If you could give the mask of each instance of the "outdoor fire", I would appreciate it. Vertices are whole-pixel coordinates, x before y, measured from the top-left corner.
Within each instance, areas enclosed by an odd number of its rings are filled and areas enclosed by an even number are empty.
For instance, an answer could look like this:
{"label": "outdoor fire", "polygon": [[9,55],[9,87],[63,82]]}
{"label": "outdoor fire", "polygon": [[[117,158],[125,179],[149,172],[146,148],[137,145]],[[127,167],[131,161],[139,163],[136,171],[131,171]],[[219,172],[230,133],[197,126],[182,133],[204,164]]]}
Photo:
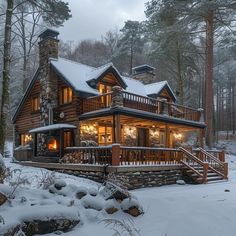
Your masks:
{"label": "outdoor fire", "polygon": [[54,138],[52,138],[48,143],[48,150],[52,151],[56,151],[58,148],[58,144],[56,139]]}

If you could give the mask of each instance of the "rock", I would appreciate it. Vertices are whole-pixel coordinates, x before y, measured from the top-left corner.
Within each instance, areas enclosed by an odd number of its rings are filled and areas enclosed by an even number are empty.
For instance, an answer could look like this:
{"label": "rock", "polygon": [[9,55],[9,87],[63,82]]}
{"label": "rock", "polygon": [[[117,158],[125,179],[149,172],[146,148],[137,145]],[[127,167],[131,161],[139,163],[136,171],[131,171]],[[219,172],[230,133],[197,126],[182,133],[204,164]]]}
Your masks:
{"label": "rock", "polygon": [[138,209],[140,208],[138,208],[134,206],[132,207],[131,207],[126,211],[124,211],[134,217],[136,217],[144,213]]}
{"label": "rock", "polygon": [[89,188],[88,191],[91,196],[97,196],[98,192],[99,191],[95,188]]}
{"label": "rock", "polygon": [[124,199],[121,204],[121,209],[125,212],[131,215],[132,216],[136,217],[144,213],[142,208],[137,200],[133,198],[128,198],[130,199]]}
{"label": "rock", "polygon": [[49,185],[49,189],[48,187],[50,193],[55,194],[59,191],[54,187],[56,186],[52,185],[50,187]]}
{"label": "rock", "polygon": [[115,207],[109,207],[111,208],[106,208],[105,210],[108,214],[112,214],[118,211],[118,210],[120,210]]}
{"label": "rock", "polygon": [[62,188],[66,186],[66,182],[63,180],[55,180],[54,186],[57,190],[61,190]]}
{"label": "rock", "polygon": [[84,197],[82,201],[84,202],[82,203],[85,209],[92,209],[97,211],[101,211],[103,208],[103,202],[100,201],[100,199],[92,197],[88,195],[87,197],[86,195],[85,199]]}
{"label": "rock", "polygon": [[81,199],[86,196],[88,191],[86,187],[79,187],[77,190],[76,194],[76,198],[79,199]]}
{"label": "rock", "polygon": [[128,191],[124,190],[116,185],[110,182],[106,182],[105,186],[100,192],[106,200],[111,199],[115,199],[119,201],[123,201],[125,199],[130,197],[130,193]]}
{"label": "rock", "polygon": [[22,224],[22,231],[28,236],[32,236],[36,234],[47,234],[60,231],[65,232],[71,229],[80,222],[80,220],[60,219],[50,219],[48,220],[39,220],[27,221]]}
{"label": "rock", "polygon": [[225,189],[224,192],[230,192],[230,190],[229,189]]}
{"label": "rock", "polygon": [[7,199],[6,195],[0,192],[0,206],[4,204],[7,200]]}
{"label": "rock", "polygon": [[181,180],[177,180],[176,183],[177,184],[181,185],[185,185],[186,184],[185,181],[180,179]]}

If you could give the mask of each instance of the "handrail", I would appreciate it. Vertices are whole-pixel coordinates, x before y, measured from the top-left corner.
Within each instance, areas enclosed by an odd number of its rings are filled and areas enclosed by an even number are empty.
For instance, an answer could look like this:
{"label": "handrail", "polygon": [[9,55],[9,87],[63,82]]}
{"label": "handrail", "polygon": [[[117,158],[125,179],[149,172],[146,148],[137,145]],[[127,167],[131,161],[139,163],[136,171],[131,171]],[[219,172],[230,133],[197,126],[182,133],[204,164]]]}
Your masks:
{"label": "handrail", "polygon": [[203,166],[205,162],[202,161],[195,156],[193,154],[182,147],[177,148],[180,150],[189,157],[199,164]]}
{"label": "handrail", "polygon": [[219,164],[219,165],[224,166],[224,163],[219,160],[216,158],[214,157],[216,156],[214,156],[210,153],[204,150],[204,149],[200,147],[198,148],[200,151],[201,152],[205,155],[209,157],[211,159]]}
{"label": "handrail", "polygon": [[[204,154],[204,155],[210,159],[210,161],[208,161],[209,165],[209,167],[212,171],[221,176],[225,178],[226,180],[227,176],[225,176],[225,168],[227,168],[227,166],[222,162],[216,158],[211,154],[207,152],[203,149],[200,147],[199,149],[200,153]],[[219,170],[216,169],[216,166],[214,166],[215,163],[219,165]],[[215,162],[214,164],[212,163]]]}
{"label": "handrail", "polygon": [[184,153],[187,158],[192,160],[192,161],[197,163],[203,167],[203,172],[202,174],[192,166],[187,163],[183,160],[179,161],[183,164],[190,169],[200,177],[202,178],[202,182],[205,183],[207,182],[207,176],[209,164],[206,162],[204,162],[199,159],[193,155],[193,154],[182,147],[179,147],[179,150],[183,153]]}

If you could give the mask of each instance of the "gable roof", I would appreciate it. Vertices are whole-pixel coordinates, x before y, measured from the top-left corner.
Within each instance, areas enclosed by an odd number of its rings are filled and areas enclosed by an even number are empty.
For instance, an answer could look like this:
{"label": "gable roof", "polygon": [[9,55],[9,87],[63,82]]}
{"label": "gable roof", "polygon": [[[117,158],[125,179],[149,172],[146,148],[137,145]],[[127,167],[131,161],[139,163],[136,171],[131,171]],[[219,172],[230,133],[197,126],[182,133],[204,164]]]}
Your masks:
{"label": "gable roof", "polygon": [[[54,72],[70,86],[76,91],[77,91],[92,95],[96,95],[100,94],[96,87],[92,85],[97,83],[101,79],[108,73],[113,73],[116,77],[120,85],[128,92],[144,96],[154,95],[160,95],[163,90],[166,89],[174,101],[176,101],[176,97],[172,90],[167,81],[163,81],[145,85],[140,81],[129,77],[121,76],[119,72],[112,63],[109,63],[97,68],[86,65],[66,59],[60,57],[57,59],[50,59],[49,63]],[[21,108],[24,102],[28,96],[37,78],[39,73],[39,68],[35,74],[28,87],[22,99],[13,116],[12,121],[15,122],[17,115]]]}
{"label": "gable roof", "polygon": [[52,59],[51,58],[50,63],[55,72],[65,79],[67,83],[71,86],[77,91],[88,93],[96,95],[97,94],[99,94],[99,92],[95,87],[91,87],[90,84],[91,81],[95,80],[95,83],[99,82],[99,81],[103,76],[104,75],[110,72],[114,73],[118,81],[123,88],[127,87],[126,83],[123,81],[122,77],[118,71],[114,66],[112,63],[109,63],[97,68],[86,65],[77,62],[71,61],[63,58],[59,58],[57,59]]}
{"label": "gable roof", "polygon": [[163,92],[162,91],[166,89],[173,100],[174,101],[178,100],[177,99],[175,95],[168,82],[166,81],[162,81],[158,82],[145,85],[145,87],[147,95],[152,95],[156,94],[159,95]]}

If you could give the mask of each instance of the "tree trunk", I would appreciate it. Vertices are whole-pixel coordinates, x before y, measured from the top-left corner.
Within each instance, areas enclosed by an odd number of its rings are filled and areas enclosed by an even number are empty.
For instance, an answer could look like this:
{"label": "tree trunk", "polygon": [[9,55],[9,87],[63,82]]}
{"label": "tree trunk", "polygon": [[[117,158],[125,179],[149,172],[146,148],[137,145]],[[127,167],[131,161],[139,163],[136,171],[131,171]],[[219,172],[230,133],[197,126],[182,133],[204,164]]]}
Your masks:
{"label": "tree trunk", "polygon": [[178,84],[179,96],[180,100],[179,101],[182,106],[184,103],[184,86],[183,79],[181,73],[181,58],[179,48],[178,41],[177,43],[177,50],[176,54],[177,58],[176,57],[177,61],[177,76]]}
{"label": "tree trunk", "polygon": [[4,154],[4,146],[6,135],[6,119],[9,112],[9,91],[10,71],[10,63],[11,43],[11,33],[12,15],[14,0],[7,0],[7,6],[5,24],[4,40],[3,59],[3,67],[2,80],[3,78],[2,87],[2,95],[0,113],[0,153]]}
{"label": "tree trunk", "polygon": [[214,113],[213,106],[213,46],[214,32],[213,21],[214,15],[213,11],[209,11],[208,15],[206,19],[206,82],[206,107],[205,111],[206,119],[206,126],[207,124],[206,131],[206,144],[210,147],[208,148],[212,148],[213,144],[213,111]]}

